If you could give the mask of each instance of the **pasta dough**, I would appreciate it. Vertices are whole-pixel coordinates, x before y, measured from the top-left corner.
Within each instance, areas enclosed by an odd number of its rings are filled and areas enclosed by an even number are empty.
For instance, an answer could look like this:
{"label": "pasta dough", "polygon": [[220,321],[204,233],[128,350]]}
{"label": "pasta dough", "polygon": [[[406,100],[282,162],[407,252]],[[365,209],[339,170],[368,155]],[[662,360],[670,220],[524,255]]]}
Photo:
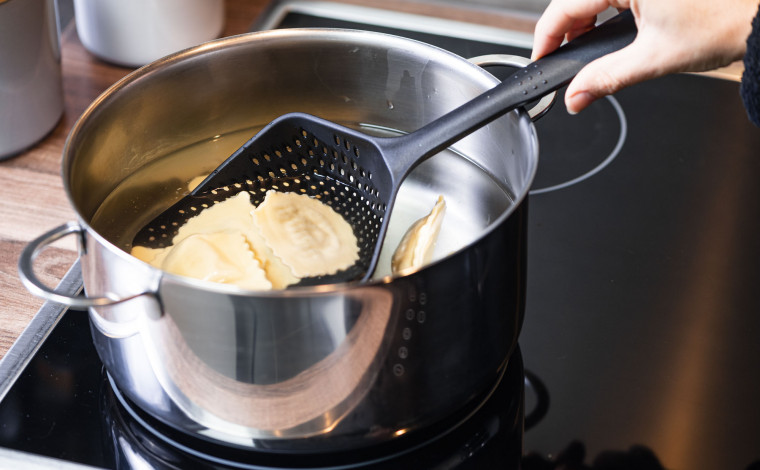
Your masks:
{"label": "pasta dough", "polygon": [[353,265],[358,258],[357,241],[349,224],[330,207],[305,195],[269,191],[257,209],[251,204],[249,192],[245,191],[202,211],[181,226],[170,247],[154,249],[138,246],[132,247],[132,255],[154,266],[174,274],[256,290],[281,289],[296,283],[302,278],[334,273]]}

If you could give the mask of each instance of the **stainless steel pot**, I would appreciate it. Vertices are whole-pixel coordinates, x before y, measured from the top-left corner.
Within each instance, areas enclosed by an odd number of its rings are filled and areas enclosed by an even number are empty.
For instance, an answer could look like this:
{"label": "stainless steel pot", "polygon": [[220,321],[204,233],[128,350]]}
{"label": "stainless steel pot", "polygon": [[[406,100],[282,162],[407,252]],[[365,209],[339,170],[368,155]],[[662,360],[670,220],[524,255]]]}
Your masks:
{"label": "stainless steel pot", "polygon": [[[498,80],[479,67],[459,57],[426,44],[382,34],[340,30],[283,30],[243,35],[216,41],[164,58],[132,73],[93,102],[73,128],[63,152],[64,186],[80,219],[43,235],[27,246],[20,262],[20,275],[35,294],[76,307],[89,307],[94,344],[115,385],[139,407],[168,424],[192,434],[249,448],[328,451],[393,441],[476,405],[491,390],[506,366],[520,331],[524,311],[526,197],[537,166],[537,138],[529,115],[522,110],[511,112],[456,144],[456,152],[431,158],[412,173],[400,195],[394,215],[423,194],[444,194],[456,219],[451,222],[447,234],[457,241],[441,259],[404,277],[382,276],[370,283],[332,285],[273,292],[251,292],[167,274],[135,259],[123,250],[130,231],[169,203],[142,194],[182,195],[172,189],[180,183],[162,174],[129,191],[109,210],[102,209],[115,189],[137,171],[184,147],[263,126],[278,115],[299,110],[374,132],[412,131],[495,85]],[[79,235],[86,298],[68,298],[42,285],[31,270],[34,257],[49,243],[71,233]],[[171,175],[195,176],[182,164],[170,168]],[[206,166],[213,169],[228,153],[209,157]]]}

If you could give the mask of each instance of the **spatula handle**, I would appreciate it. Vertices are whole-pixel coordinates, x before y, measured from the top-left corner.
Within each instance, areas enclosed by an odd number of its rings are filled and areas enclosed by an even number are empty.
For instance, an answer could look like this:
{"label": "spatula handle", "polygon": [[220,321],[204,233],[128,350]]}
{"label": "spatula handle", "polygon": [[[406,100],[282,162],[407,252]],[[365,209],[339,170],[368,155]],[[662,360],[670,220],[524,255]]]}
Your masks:
{"label": "spatula handle", "polygon": [[499,85],[414,132],[407,135],[388,139],[386,151],[399,157],[395,160],[397,170],[402,176],[423,160],[435,154],[509,111],[548,94],[567,84],[585,65],[598,58],[627,46],[634,40],[637,32],[634,18],[629,9],[562,46],[555,51],[515,72]]}

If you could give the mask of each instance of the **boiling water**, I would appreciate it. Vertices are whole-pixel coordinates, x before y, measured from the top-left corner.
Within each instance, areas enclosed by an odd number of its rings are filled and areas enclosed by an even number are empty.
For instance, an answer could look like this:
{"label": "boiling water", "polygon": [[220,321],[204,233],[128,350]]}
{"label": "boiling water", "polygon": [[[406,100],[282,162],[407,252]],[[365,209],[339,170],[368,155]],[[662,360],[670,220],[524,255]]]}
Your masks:
{"label": "boiling water", "polygon": [[[511,193],[480,168],[464,157],[450,150],[446,150],[420,164],[406,179],[399,190],[381,255],[375,274],[376,278],[390,274],[390,259],[400,240],[414,221],[428,214],[440,194],[444,196],[446,210],[433,259],[439,259],[474,242],[488,226],[513,204]],[[247,129],[199,142],[153,161],[131,175],[118,185],[103,202],[91,221],[92,228],[120,248],[129,251],[135,234],[146,224],[190,191],[189,184],[195,177],[207,175],[250,138],[257,129]],[[373,128],[361,128],[365,132],[377,135],[388,135],[390,131]]]}

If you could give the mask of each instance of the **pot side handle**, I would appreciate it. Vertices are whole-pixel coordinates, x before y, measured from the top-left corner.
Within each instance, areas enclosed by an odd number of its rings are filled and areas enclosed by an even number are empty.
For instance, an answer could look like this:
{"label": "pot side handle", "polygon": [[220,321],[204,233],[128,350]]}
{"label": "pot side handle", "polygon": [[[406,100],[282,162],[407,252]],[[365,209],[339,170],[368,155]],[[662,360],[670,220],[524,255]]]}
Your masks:
{"label": "pot side handle", "polygon": [[[531,63],[530,59],[525,57],[505,54],[488,54],[467,59],[472,63],[481,67],[496,66],[504,66],[522,68]],[[546,112],[550,110],[556,100],[557,90],[546,95],[537,102],[535,106],[531,108],[527,111],[532,121],[536,121],[543,116]]]}
{"label": "pot side handle", "polygon": [[98,307],[112,305],[127,301],[148,294],[142,293],[122,298],[111,296],[90,298],[81,296],[73,296],[59,292],[45,285],[36,275],[33,268],[34,261],[44,248],[64,237],[73,234],[82,234],[83,230],[77,222],[68,222],[43,234],[30,242],[23,250],[20,256],[18,264],[19,277],[26,288],[33,294],[46,300],[58,303],[72,308],[85,310],[91,307]]}

